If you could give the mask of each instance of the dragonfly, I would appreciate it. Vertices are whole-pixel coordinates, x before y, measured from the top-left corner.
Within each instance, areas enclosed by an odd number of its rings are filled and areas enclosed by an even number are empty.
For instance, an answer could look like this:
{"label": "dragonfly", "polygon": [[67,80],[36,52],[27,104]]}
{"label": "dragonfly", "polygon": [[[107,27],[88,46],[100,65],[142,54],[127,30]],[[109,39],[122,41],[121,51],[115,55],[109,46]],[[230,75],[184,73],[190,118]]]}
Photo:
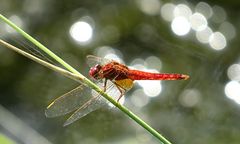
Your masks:
{"label": "dragonfly", "polygon": [[[90,55],[87,58],[88,63],[91,67],[89,71],[89,76],[96,80],[97,84],[102,87],[103,91],[107,93],[112,96],[118,97],[117,101],[119,101],[126,91],[132,88],[134,80],[185,80],[189,78],[189,75],[179,74],[154,73],[131,69],[126,66],[115,61]],[[54,117],[62,115],[75,111],[66,121],[63,126],[65,126],[70,124],[93,111],[101,107],[108,102],[96,92],[82,84],[76,88],[59,97],[52,102],[47,108],[45,112],[47,117]],[[59,67],[52,64],[42,59],[24,51],[0,39],[0,43],[10,49],[30,59],[50,69],[76,81],[81,83],[81,79],[83,79],[82,75],[77,75]]]}
{"label": "dragonfly", "polygon": [[[126,92],[132,88],[135,80],[186,80],[190,77],[184,74],[170,73],[154,73],[138,70],[132,69],[123,64],[116,61],[104,58],[97,57],[90,54],[87,58],[87,63],[90,65],[89,76],[96,81],[99,86],[102,86],[103,91],[109,94],[109,95],[117,97],[118,102]],[[83,85],[81,85],[76,88],[68,92],[54,100],[50,103],[45,112],[47,117],[54,117],[64,115],[73,112],[73,114],[68,118],[64,124],[64,126],[68,125],[85,116],[91,112],[107,104],[107,102],[101,95],[87,87]]]}

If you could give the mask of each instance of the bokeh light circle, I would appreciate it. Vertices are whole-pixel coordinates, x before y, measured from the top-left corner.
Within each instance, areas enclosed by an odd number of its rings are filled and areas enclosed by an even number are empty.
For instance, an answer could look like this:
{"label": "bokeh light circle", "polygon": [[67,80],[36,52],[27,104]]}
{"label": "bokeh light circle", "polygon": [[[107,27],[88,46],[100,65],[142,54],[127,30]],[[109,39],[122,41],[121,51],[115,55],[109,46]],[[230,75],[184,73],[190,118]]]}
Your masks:
{"label": "bokeh light circle", "polygon": [[158,0],[137,0],[139,6],[141,11],[145,13],[145,14],[152,15],[157,15],[159,13],[160,9],[160,1]]}
{"label": "bokeh light circle", "polygon": [[227,83],[225,87],[225,92],[226,96],[234,101],[239,104],[240,104],[240,83],[236,81],[231,81]]}
{"label": "bokeh light circle", "polygon": [[196,31],[196,37],[199,42],[204,43],[208,43],[209,41],[209,39],[213,32],[212,32],[211,28],[207,27],[205,29],[200,31]]}
{"label": "bokeh light circle", "polygon": [[174,19],[174,15],[173,12],[176,6],[174,4],[170,3],[168,3],[164,4],[161,8],[161,15],[163,19],[170,22],[171,21]]}
{"label": "bokeh light circle", "polygon": [[212,48],[216,50],[221,50],[225,48],[227,44],[225,36],[223,34],[219,32],[216,32],[212,34],[209,39],[209,43]]}
{"label": "bokeh light circle", "polygon": [[69,32],[71,37],[75,40],[80,43],[83,43],[88,41],[92,38],[93,30],[93,29],[89,23],[83,21],[79,21],[75,23],[74,23],[71,27]]}
{"label": "bokeh light circle", "polygon": [[193,13],[195,14],[191,15],[189,20],[192,28],[193,30],[198,31],[204,30],[207,26],[208,22],[207,24],[207,19],[200,13]]}
{"label": "bokeh light circle", "polygon": [[236,30],[234,26],[230,23],[226,21],[224,22],[220,25],[219,30],[220,31],[226,36],[226,39],[230,40],[234,38],[236,35]]}
{"label": "bokeh light circle", "polygon": [[187,5],[183,4],[180,4],[176,6],[173,12],[174,16],[177,17],[185,17],[187,19],[192,15],[192,11],[191,10]]}
{"label": "bokeh light circle", "polygon": [[211,6],[205,2],[200,2],[196,5],[195,10],[195,11],[204,15],[207,19],[211,17],[213,14],[213,12]]}
{"label": "bokeh light circle", "polygon": [[188,20],[186,19],[188,18],[182,17],[178,17],[174,18],[174,19],[171,24],[172,31],[177,35],[182,36],[188,34],[190,30],[190,24]]}
{"label": "bokeh light circle", "polygon": [[227,74],[228,76],[231,80],[240,81],[240,64],[235,64],[231,65],[228,69]]}

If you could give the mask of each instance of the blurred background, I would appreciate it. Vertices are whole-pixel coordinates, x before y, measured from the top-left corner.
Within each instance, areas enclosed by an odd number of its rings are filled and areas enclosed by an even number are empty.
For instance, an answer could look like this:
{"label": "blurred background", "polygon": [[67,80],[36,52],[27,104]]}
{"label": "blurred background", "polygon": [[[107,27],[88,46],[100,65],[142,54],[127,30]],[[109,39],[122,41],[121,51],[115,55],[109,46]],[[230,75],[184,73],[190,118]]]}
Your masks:
{"label": "blurred background", "polygon": [[[125,96],[124,105],[134,112],[173,143],[180,144],[192,143],[196,144],[211,143],[223,144],[227,143],[236,144],[240,142],[240,105],[240,55],[238,35],[240,19],[239,14],[240,1],[230,0],[226,1],[220,0],[196,1],[138,0],[130,1],[102,0],[96,1],[80,0],[1,0],[0,8],[1,13],[42,43],[82,73],[87,76],[89,68],[86,62],[86,56],[90,54],[102,57],[117,59],[131,67],[147,71],[155,71],[169,73],[181,73],[190,75],[190,79],[185,81],[145,81],[136,82],[133,88]],[[52,100],[76,87],[78,83],[64,77],[0,45],[0,144],[7,144],[64,144],[68,143],[75,144],[123,144],[127,143],[150,144],[160,143],[159,141],[117,109],[112,109],[101,108],[70,125],[66,127],[61,126],[70,115],[54,118],[46,118],[44,112],[47,106]],[[36,51],[33,45],[1,21],[0,26],[0,38],[28,51]]]}

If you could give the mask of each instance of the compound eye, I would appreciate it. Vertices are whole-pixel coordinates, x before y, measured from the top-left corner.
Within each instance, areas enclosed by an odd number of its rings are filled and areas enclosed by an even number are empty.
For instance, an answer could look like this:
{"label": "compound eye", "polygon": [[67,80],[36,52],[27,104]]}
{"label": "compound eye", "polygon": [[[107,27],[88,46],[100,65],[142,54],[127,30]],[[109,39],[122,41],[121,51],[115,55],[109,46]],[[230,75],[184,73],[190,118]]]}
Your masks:
{"label": "compound eye", "polygon": [[92,78],[97,79],[99,79],[99,73],[101,69],[101,66],[98,64],[96,65],[90,69],[89,74]]}

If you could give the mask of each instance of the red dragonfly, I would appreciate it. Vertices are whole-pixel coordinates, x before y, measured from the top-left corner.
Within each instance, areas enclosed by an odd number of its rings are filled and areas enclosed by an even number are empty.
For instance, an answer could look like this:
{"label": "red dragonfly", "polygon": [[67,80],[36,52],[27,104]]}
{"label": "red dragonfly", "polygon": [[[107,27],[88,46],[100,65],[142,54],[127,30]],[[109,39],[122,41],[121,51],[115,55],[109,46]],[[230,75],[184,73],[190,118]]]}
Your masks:
{"label": "red dragonfly", "polygon": [[[189,76],[184,74],[154,73],[137,70],[131,69],[124,65],[115,61],[90,55],[87,58],[88,63],[91,67],[89,71],[90,77],[97,81],[100,86],[102,85],[105,92],[116,97],[116,95],[118,96],[117,101],[119,101],[126,91],[132,88],[134,80],[185,80],[189,78]],[[106,100],[94,91],[90,91],[92,90],[82,85],[65,94],[54,100],[47,108],[45,113],[47,117],[54,117],[66,114],[75,110],[75,111],[64,124],[64,126],[69,124],[77,120],[91,112],[101,107],[106,104]]]}

